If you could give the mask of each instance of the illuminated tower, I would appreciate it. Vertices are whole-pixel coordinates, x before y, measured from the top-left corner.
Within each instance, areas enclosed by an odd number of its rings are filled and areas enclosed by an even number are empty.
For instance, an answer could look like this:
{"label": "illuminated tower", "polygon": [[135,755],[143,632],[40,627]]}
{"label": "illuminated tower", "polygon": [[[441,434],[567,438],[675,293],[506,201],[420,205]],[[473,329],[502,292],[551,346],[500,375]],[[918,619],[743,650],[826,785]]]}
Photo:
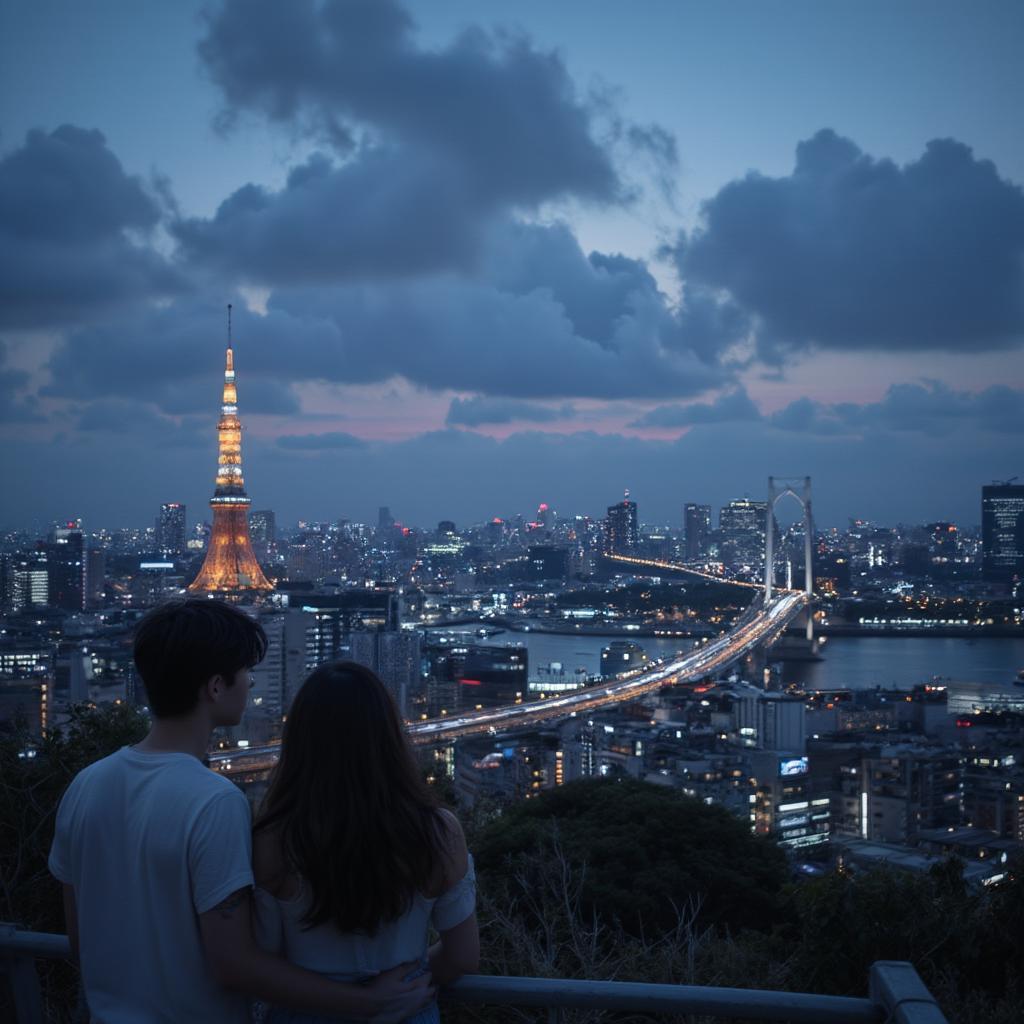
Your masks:
{"label": "illuminated tower", "polygon": [[228,305],[228,342],[221,416],[218,425],[219,453],[215,492],[209,503],[213,512],[213,525],[204,563],[196,579],[189,585],[188,590],[195,593],[217,593],[247,591],[270,591],[274,587],[263,574],[252,549],[248,520],[248,510],[251,502],[245,491],[241,465],[241,426],[238,414],[231,331],[231,305]]}

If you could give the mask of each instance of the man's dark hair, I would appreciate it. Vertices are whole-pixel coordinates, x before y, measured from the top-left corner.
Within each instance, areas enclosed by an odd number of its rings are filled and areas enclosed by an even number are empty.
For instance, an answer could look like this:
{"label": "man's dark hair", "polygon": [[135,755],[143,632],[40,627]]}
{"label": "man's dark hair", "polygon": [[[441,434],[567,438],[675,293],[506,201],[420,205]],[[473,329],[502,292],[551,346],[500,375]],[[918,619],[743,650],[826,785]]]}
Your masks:
{"label": "man's dark hair", "polygon": [[267,638],[261,625],[237,608],[220,601],[203,598],[192,598],[168,602],[146,613],[135,631],[133,658],[145,687],[151,712],[157,717],[172,717],[187,714],[197,706],[200,690],[212,676],[220,674],[230,686],[237,671],[257,665],[266,654]]}

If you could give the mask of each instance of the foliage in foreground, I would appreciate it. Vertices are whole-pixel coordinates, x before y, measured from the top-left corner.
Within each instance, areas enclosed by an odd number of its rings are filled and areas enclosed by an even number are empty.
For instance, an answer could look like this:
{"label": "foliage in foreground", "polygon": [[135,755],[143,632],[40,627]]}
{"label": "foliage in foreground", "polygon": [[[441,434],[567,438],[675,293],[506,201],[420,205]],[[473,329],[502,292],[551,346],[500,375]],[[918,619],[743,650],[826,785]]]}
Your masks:
{"label": "foliage in foreground", "polygon": [[495,897],[510,905],[516,902],[515,888],[543,885],[531,858],[523,854],[552,853],[554,845],[579,881],[579,896],[583,913],[618,923],[630,934],[661,934],[676,928],[681,910],[700,904],[695,924],[736,930],[770,928],[779,917],[788,873],[785,855],[775,844],[751,834],[747,825],[721,807],[707,805],[671,789],[626,779],[610,780],[597,779],[575,782],[513,806],[472,838],[479,873],[490,879]]}
{"label": "foliage in foreground", "polygon": [[[594,897],[602,867],[586,857],[588,831],[570,827],[574,817],[592,818],[587,809],[571,810],[574,791],[600,809],[592,815],[621,839],[618,848],[589,847],[629,861],[629,846],[647,842],[647,832],[671,823],[673,807],[643,823],[636,807],[652,812],[664,797],[625,790],[627,798],[606,800],[584,788],[570,787],[530,803],[529,812],[515,808],[481,830],[478,841],[484,857],[478,859],[484,973],[776,989],[865,997],[871,963],[885,959],[911,961],[953,1024],[1010,1024],[1024,1018],[1024,870],[1012,869],[1006,882],[984,890],[968,890],[958,860],[949,860],[924,876],[884,867],[854,876],[837,872],[818,879],[783,885],[774,893],[776,917],[762,930],[729,915],[730,903],[713,912],[699,892],[684,902],[675,901],[674,921],[666,928],[660,902],[657,928],[604,912],[629,895],[625,889],[606,901]],[[452,1020],[514,1021],[544,1019],[537,1012],[451,1007]],[[717,862],[738,865],[750,852],[748,834],[734,846],[727,831],[718,836]],[[639,1020],[643,1017],[579,1012],[567,1015],[568,1021]],[[634,894],[637,907],[651,902],[638,883]],[[494,857],[492,844],[511,852]],[[522,838],[523,829],[530,831],[532,846]]]}

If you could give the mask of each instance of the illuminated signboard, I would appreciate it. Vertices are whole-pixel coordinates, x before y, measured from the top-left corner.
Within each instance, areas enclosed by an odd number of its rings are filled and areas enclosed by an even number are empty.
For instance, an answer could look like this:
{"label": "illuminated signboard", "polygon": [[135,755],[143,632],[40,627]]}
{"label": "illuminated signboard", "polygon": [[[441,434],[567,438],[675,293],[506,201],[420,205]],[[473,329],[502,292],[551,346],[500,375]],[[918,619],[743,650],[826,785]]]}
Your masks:
{"label": "illuminated signboard", "polygon": [[806,755],[802,757],[781,760],[779,764],[779,774],[782,778],[804,774],[808,771],[808,759]]}

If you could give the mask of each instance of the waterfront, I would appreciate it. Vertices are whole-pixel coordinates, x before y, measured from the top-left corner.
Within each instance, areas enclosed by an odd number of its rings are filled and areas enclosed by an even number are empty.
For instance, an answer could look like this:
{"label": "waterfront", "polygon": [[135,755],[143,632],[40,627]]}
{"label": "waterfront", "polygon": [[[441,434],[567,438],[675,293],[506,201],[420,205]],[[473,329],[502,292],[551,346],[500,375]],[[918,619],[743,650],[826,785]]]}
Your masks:
{"label": "waterfront", "polygon": [[942,637],[923,638],[917,637],[890,636],[886,637],[831,637],[820,647],[825,660],[818,662],[788,662],[783,664],[783,681],[817,689],[863,689],[876,687],[906,689],[938,677],[956,682],[976,682],[999,688],[1012,686],[1017,673],[1024,665],[1024,638],[980,638],[976,640]]}
{"label": "waterfront", "polygon": [[[879,686],[906,690],[939,677],[958,682],[977,682],[997,687],[1011,686],[1019,670],[1024,667],[1024,638],[980,638],[974,641],[960,638],[891,636],[887,637],[832,637],[821,645],[822,662],[783,662],[782,677],[785,684],[800,684],[813,689],[867,689]],[[542,670],[553,664],[560,664],[568,681],[582,668],[588,676],[599,672],[601,648],[614,640],[635,639],[652,659],[691,648],[693,641],[645,637],[630,638],[622,633],[604,636],[502,631],[484,639],[471,634],[472,642],[493,645],[523,644],[529,651],[530,680],[541,683],[554,677]]]}

